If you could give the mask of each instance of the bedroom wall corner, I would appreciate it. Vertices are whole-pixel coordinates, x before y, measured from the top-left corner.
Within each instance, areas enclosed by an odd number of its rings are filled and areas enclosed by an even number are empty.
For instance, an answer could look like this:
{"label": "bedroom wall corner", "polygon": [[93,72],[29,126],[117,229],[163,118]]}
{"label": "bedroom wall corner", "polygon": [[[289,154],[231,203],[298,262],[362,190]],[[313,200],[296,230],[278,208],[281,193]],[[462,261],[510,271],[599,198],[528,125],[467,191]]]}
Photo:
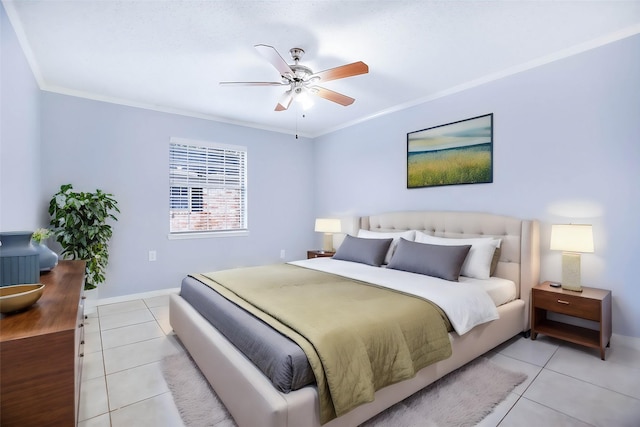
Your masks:
{"label": "bedroom wall corner", "polygon": [[3,5],[0,3],[0,86],[2,94],[0,98],[0,231],[33,230],[47,224],[39,213],[41,206],[39,202],[41,192],[40,179],[40,118],[41,92],[36,81]]}

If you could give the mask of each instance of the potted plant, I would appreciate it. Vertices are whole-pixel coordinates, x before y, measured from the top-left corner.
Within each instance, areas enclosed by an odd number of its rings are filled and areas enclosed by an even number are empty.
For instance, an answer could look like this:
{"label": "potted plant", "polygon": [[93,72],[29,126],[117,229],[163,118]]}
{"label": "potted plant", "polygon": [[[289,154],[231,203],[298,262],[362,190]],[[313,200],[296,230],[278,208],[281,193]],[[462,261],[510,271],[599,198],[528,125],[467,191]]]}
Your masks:
{"label": "potted plant", "polygon": [[51,230],[44,228],[38,228],[32,233],[31,239],[35,244],[34,246],[38,252],[40,271],[49,271],[57,265],[58,261],[58,255],[43,242],[53,234]]}
{"label": "potted plant", "polygon": [[63,249],[61,255],[73,259],[81,259],[87,262],[86,270],[85,289],[93,289],[105,280],[105,274],[109,256],[108,249],[108,243],[112,235],[112,227],[106,222],[110,219],[117,221],[115,212],[120,212],[113,194],[106,193],[99,189],[94,192],[74,192],[71,184],[61,185],[59,192],[53,195],[49,205],[50,223],[53,228],[53,233]]}

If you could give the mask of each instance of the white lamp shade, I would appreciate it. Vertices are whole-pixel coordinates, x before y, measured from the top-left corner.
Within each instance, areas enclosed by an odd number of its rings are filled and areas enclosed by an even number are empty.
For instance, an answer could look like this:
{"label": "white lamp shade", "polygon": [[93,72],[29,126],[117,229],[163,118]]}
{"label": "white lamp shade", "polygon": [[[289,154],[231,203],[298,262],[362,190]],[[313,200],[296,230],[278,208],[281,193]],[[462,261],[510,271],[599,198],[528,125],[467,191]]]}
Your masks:
{"label": "white lamp shade", "polygon": [[594,246],[592,229],[592,225],[580,224],[566,224],[562,225],[552,225],[551,232],[550,250],[559,250],[569,252],[575,252],[590,253],[594,252]]}
{"label": "white lamp shade", "polygon": [[324,218],[317,218],[315,221],[315,232],[334,233],[341,233],[341,223],[340,219]]}

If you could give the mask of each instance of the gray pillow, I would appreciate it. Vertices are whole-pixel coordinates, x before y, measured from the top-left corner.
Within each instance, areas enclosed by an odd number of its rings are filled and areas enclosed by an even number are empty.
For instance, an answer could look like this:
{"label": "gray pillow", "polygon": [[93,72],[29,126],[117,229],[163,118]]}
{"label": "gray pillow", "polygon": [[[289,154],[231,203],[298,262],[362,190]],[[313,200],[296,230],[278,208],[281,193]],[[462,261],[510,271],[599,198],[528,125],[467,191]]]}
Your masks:
{"label": "gray pillow", "polygon": [[435,245],[413,242],[401,238],[391,259],[386,268],[396,269],[440,278],[451,281],[458,281],[461,269],[467,255],[472,245],[451,246]]}
{"label": "gray pillow", "polygon": [[347,235],[333,257],[335,259],[356,262],[375,266],[379,266],[384,262],[385,256],[392,241],[392,238],[384,239],[379,239],[359,238]]}

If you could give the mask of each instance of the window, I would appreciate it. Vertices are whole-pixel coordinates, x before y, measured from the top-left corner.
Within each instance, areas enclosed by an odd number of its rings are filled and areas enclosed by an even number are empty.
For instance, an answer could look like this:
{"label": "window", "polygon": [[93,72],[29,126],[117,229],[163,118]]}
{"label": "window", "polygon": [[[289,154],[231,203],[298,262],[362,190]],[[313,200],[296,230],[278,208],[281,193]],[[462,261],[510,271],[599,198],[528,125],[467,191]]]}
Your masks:
{"label": "window", "polygon": [[170,142],[169,169],[170,184],[169,193],[170,232],[172,236],[182,235],[193,235],[197,233],[247,231],[247,191],[246,166],[247,152],[245,147],[172,138]]}

